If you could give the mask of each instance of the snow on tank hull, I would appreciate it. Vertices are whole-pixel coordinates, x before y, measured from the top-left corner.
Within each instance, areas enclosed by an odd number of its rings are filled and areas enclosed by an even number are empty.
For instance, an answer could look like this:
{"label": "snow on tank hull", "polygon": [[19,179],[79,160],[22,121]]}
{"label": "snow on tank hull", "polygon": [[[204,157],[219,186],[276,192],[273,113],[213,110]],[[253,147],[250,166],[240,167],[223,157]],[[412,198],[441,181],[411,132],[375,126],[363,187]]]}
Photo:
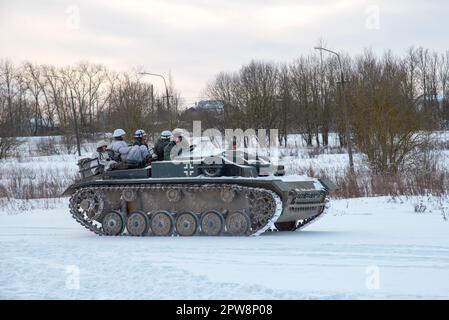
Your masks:
{"label": "snow on tank hull", "polygon": [[[70,208],[72,216],[81,224],[91,231],[99,235],[170,236],[192,236],[197,235],[216,236],[225,235],[238,236],[259,235],[268,230],[295,230],[308,224],[321,215],[325,210],[328,192],[334,187],[328,182],[303,176],[259,176],[252,167],[233,165],[220,173],[233,175],[216,177],[204,176],[201,164],[174,169],[170,163],[161,163],[142,169],[111,171],[98,175],[86,177],[78,183],[71,186],[64,194],[71,195]],[[175,177],[157,177],[166,176],[170,173]]]}

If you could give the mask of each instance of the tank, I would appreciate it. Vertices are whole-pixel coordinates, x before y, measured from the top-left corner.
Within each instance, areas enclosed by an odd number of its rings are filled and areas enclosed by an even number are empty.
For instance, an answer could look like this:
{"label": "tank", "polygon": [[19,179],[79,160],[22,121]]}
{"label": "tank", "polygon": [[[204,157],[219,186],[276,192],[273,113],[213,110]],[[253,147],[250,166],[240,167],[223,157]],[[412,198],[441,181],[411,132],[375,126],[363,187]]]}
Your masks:
{"label": "tank", "polygon": [[327,206],[329,192],[334,189],[333,183],[325,180],[295,175],[285,175],[284,166],[273,166],[268,159],[261,157],[252,157],[245,152],[231,151],[231,156],[224,152],[208,158],[192,156],[174,161],[154,161],[143,168],[106,171],[97,159],[83,159],[78,162],[81,179],[67,189],[63,194],[70,195],[70,212],[74,219],[89,230],[99,235],[117,236],[121,235],[140,236],[256,236],[268,231],[293,231],[308,225],[322,215]]}

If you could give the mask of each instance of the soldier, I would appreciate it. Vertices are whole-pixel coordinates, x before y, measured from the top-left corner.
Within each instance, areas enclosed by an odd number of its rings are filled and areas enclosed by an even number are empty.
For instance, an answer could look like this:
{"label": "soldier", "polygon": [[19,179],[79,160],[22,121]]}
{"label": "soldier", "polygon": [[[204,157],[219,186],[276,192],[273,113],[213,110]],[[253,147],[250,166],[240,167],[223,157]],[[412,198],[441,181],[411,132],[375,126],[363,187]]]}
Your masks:
{"label": "soldier", "polygon": [[148,145],[145,141],[145,139],[146,135],[147,135],[143,129],[137,129],[134,136],[135,140],[133,145],[141,146],[143,145],[147,147],[148,150]]}
{"label": "soldier", "polygon": [[131,146],[126,143],[123,139],[123,136],[126,134],[124,130],[120,129],[116,129],[113,134],[114,140],[112,144],[111,148],[116,156],[119,155],[119,160],[122,162],[116,166],[119,169],[129,169],[141,167],[145,165],[149,154],[147,145],[144,140],[146,134],[144,130],[140,129],[136,131],[134,136],[135,140],[134,144]]}
{"label": "soldier", "polygon": [[91,161],[92,173],[96,174],[100,173],[100,168],[96,166],[99,164],[104,166],[105,171],[112,169],[116,163],[116,162],[111,159],[106,151],[107,147],[107,145],[106,141],[102,140],[97,143],[96,147],[96,151],[92,154],[91,158],[94,159],[98,159],[98,163],[94,161]]}
{"label": "soldier", "polygon": [[167,130],[166,130],[161,133],[160,137],[156,143],[154,149],[157,156],[157,160],[159,161],[163,161],[164,159],[164,150],[166,146],[170,143],[170,138],[171,140],[172,135],[171,131]]}
{"label": "soldier", "polygon": [[111,145],[111,148],[114,153],[115,158],[118,160],[126,160],[126,157],[130,149],[130,146],[124,141],[123,137],[125,136],[126,132],[122,129],[115,129],[113,133],[113,141]]}
{"label": "soldier", "polygon": [[126,160],[125,162],[128,168],[136,168],[140,167],[145,166],[149,158],[149,153],[148,149],[145,145],[141,144],[143,145],[133,145],[130,149],[127,155]]}
{"label": "soldier", "polygon": [[183,150],[183,148],[187,148],[189,147],[187,139],[183,139],[185,138],[181,129],[175,129],[173,132],[173,141],[170,142],[164,149],[164,160],[172,160],[176,157],[181,155]]}

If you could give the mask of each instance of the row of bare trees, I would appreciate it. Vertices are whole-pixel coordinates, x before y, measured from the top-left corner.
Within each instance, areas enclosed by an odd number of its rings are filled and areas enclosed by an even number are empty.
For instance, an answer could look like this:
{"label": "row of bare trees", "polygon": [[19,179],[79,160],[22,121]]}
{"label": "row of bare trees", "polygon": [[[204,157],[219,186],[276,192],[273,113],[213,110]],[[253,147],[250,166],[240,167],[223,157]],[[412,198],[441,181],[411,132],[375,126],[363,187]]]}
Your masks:
{"label": "row of bare trees", "polygon": [[[301,132],[310,145],[315,138],[317,143],[327,144],[329,131],[341,132],[341,137],[344,145],[343,122],[344,113],[341,105],[340,74],[339,66],[335,57],[315,54],[301,57],[289,64],[280,64],[258,61],[253,61],[243,67],[237,72],[222,72],[207,86],[207,93],[212,98],[226,102],[225,126],[236,127],[277,127],[289,132]],[[437,128],[447,127],[449,120],[449,50],[444,55],[421,48],[410,48],[405,56],[398,57],[388,52],[382,57],[377,57],[369,50],[362,55],[352,58],[346,55],[342,59],[346,85],[345,93],[348,105],[355,104],[353,99],[358,82],[374,85],[381,70],[374,70],[381,65],[386,67],[394,65],[403,73],[402,79],[398,79],[400,87],[396,91],[390,90],[391,94],[398,97],[402,96],[408,99],[407,103],[422,111],[427,110],[432,114],[432,122],[427,124]]]}
{"label": "row of bare trees", "polygon": [[338,126],[335,121],[337,117],[337,81],[338,73],[336,61],[332,59],[320,60],[319,56],[314,56],[301,57],[291,64],[280,64],[258,61],[253,61],[243,67],[236,73],[221,72],[207,87],[207,93],[211,98],[222,100],[225,104],[224,127],[255,128],[280,128],[281,138],[285,141],[286,133],[301,132],[310,146],[314,137],[318,143],[328,144],[328,135],[331,130],[338,130]]}
{"label": "row of bare trees", "polygon": [[[138,128],[142,128],[150,132],[160,130],[159,126],[165,125],[168,117],[166,103],[165,90],[155,91],[150,81],[132,73],[119,73],[111,71],[102,65],[92,64],[84,62],[68,67],[58,67],[28,63],[16,65],[7,60],[0,60],[0,137],[28,136],[56,134],[62,134],[65,138],[68,149],[80,149],[80,141],[99,132],[111,131],[118,126],[130,132]],[[176,120],[176,110],[179,103],[179,96],[171,84],[169,87],[173,116]]]}
{"label": "row of bare trees", "polygon": [[[258,61],[252,61],[235,73],[222,72],[207,87],[207,94],[212,98],[222,100],[225,104],[224,127],[257,128],[280,128],[280,140],[285,141],[288,133],[301,133],[308,145],[328,145],[330,132],[337,132],[341,146],[346,146],[348,133],[358,149],[366,155],[375,171],[396,171],[415,150],[428,142],[419,132],[447,128],[449,123],[449,51],[440,54],[421,48],[410,48],[404,56],[396,56],[389,51],[379,57],[369,50],[358,56],[341,55],[342,71],[335,56],[321,53],[302,56],[291,63],[281,64]],[[340,80],[340,71],[344,74],[344,84]],[[345,130],[347,125],[351,130]]]}

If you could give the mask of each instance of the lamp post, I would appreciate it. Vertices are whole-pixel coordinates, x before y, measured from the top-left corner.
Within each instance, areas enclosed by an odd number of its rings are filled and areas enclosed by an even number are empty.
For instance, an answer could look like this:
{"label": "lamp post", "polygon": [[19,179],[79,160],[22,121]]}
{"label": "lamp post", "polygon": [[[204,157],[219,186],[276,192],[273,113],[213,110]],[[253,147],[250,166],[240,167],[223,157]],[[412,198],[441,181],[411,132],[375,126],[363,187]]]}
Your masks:
{"label": "lamp post", "polygon": [[167,105],[167,110],[169,119],[169,125],[171,128],[172,123],[171,119],[170,108],[169,93],[166,81],[164,76],[160,74],[153,73],[147,72],[140,72],[137,74],[144,75],[148,75],[160,77],[162,78],[164,82],[166,95]]}
{"label": "lamp post", "polygon": [[331,53],[337,56],[338,61],[340,69],[340,80],[342,99],[342,103],[344,112],[345,120],[345,133],[347,140],[347,145],[349,160],[349,164],[351,173],[355,172],[354,171],[354,167],[352,147],[352,140],[350,136],[350,131],[348,115],[348,108],[346,103],[344,85],[345,83],[343,69],[340,56],[338,53],[328,49],[321,47],[314,47],[314,49]]}

